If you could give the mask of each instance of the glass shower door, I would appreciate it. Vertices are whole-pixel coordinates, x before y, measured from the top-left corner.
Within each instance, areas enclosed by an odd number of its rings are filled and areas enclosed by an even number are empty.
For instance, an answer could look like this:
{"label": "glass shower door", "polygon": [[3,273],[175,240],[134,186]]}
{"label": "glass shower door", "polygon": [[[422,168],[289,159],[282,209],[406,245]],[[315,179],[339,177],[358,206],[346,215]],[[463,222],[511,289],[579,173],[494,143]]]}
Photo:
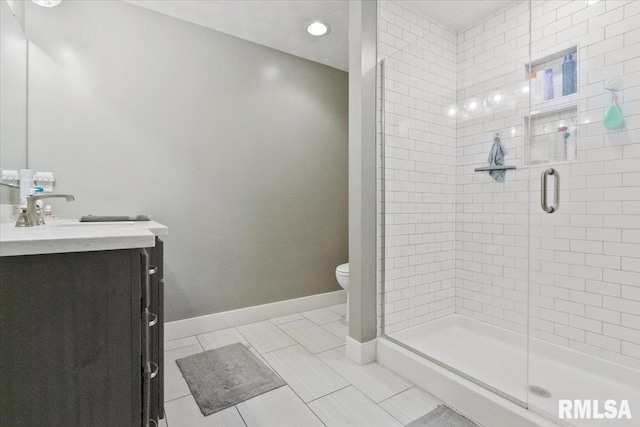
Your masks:
{"label": "glass shower door", "polygon": [[[639,38],[630,36],[640,31],[636,2],[604,0],[572,3],[572,19],[562,35],[553,30],[556,20],[532,20],[531,60],[524,73],[531,82],[531,108],[525,119],[524,155],[530,181],[529,366],[529,408],[556,420],[579,426],[637,426],[640,415],[640,212],[640,161],[638,112],[640,97],[640,76],[637,65],[640,49]],[[533,1],[532,16],[564,16],[563,2]],[[612,106],[619,105],[626,121],[621,124],[611,116],[604,120]],[[625,417],[625,404],[635,419]]]}
{"label": "glass shower door", "polygon": [[[396,343],[522,406],[527,406],[528,248],[529,172],[523,168],[523,118],[529,111],[528,87],[523,78],[523,67],[529,60],[529,2],[516,2],[456,31],[429,18],[428,1],[423,15],[394,2],[380,2],[380,32],[379,55],[383,58],[381,77],[381,168],[383,273],[382,294],[382,333]],[[502,146],[507,153],[504,159],[487,160],[494,146]]]}

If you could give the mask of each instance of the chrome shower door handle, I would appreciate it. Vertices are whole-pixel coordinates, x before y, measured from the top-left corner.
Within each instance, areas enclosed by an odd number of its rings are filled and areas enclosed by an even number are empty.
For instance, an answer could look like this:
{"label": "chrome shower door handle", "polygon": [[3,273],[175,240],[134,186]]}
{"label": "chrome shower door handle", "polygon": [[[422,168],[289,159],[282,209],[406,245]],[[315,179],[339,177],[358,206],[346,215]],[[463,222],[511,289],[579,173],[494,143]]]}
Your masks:
{"label": "chrome shower door handle", "polygon": [[[542,172],[541,181],[541,205],[543,210],[547,213],[553,213],[558,210],[559,204],[559,174],[554,168],[549,168]],[[548,178],[549,174],[550,175],[554,176],[554,205],[549,207],[547,200]]]}

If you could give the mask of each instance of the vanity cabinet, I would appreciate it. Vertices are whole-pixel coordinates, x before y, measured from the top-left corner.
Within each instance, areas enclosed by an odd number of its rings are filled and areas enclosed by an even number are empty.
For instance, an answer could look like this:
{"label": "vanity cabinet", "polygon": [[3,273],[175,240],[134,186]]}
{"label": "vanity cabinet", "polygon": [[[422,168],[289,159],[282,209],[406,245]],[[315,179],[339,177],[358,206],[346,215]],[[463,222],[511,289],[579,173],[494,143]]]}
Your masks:
{"label": "vanity cabinet", "polygon": [[156,237],[155,247],[147,248],[0,257],[0,425],[15,427],[46,425],[53,426],[153,426],[163,414],[163,359],[163,297],[163,243]]}

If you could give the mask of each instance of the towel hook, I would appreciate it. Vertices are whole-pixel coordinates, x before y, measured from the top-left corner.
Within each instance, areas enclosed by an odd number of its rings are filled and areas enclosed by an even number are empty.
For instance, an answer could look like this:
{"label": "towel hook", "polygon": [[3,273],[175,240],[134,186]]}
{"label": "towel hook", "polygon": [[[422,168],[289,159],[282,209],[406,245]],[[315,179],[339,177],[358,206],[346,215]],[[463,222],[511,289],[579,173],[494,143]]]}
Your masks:
{"label": "towel hook", "polygon": [[623,82],[622,78],[617,77],[610,80],[606,82],[606,84],[605,89],[610,91],[613,92],[619,91],[621,90],[623,86]]}

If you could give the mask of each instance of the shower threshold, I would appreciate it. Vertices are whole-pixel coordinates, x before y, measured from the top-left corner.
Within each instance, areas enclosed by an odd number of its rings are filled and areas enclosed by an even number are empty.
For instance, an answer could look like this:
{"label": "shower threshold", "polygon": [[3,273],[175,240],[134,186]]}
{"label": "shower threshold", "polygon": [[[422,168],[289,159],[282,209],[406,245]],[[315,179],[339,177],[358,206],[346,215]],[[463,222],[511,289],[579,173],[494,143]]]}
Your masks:
{"label": "shower threshold", "polygon": [[[636,426],[640,415],[640,371],[535,338],[529,341],[530,353],[527,362],[527,339],[525,335],[460,315],[455,314],[390,334],[389,338],[416,352],[423,354],[500,391],[528,405],[529,409],[561,424],[590,427],[595,426]],[[606,400],[615,400],[619,405],[623,399],[628,401],[633,419],[602,419],[558,420],[559,399],[575,400],[580,399],[599,400],[601,409]],[[379,360],[394,370],[396,360],[382,339],[379,345]],[[456,408],[481,421],[481,417],[471,408]],[[525,410],[509,402],[513,410]],[[460,407],[464,405],[471,402],[461,402]],[[429,390],[437,394],[439,390]]]}

